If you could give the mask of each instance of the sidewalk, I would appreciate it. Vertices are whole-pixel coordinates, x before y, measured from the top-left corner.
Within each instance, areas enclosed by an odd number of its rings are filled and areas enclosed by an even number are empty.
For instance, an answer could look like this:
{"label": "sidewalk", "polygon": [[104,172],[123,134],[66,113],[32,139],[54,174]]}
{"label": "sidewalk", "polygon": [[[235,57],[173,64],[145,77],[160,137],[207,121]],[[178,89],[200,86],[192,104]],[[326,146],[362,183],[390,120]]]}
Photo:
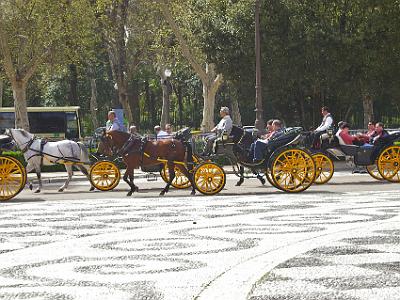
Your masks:
{"label": "sidewalk", "polygon": [[[67,178],[67,172],[42,172],[42,183],[53,183],[64,182]],[[135,169],[134,174],[135,178],[154,178],[154,174],[158,180],[161,177],[159,173],[150,173],[144,172],[140,169]],[[334,161],[335,172],[347,172],[351,173],[352,169],[343,161]],[[82,172],[75,170],[71,181],[87,181],[86,176]],[[234,174],[232,166],[228,165],[224,167],[226,174]],[[28,176],[32,179],[34,183],[37,182],[37,178],[34,172],[28,174]],[[122,176],[126,169],[120,169]]]}

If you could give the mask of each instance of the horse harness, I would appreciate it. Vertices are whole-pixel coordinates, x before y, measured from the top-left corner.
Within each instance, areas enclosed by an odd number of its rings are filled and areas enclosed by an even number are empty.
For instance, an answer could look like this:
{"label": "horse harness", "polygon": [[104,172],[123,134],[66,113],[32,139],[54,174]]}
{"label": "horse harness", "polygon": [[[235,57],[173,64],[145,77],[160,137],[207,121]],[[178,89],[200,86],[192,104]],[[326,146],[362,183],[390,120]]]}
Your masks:
{"label": "horse harness", "polygon": [[[176,164],[185,164],[184,162],[162,159],[158,157],[148,153],[145,151],[145,147],[148,142],[150,142],[150,140],[146,137],[139,138],[134,135],[131,135],[131,136],[124,144],[121,148],[120,153],[123,156],[135,153],[141,153],[140,163],[143,164],[144,157],[158,161],[161,163],[167,163],[172,162]],[[140,140],[140,144],[138,148],[139,149],[129,149],[136,143],[134,142],[138,140]],[[171,148],[176,148],[176,140],[172,138]],[[188,151],[188,146],[185,142],[184,144],[187,151]],[[193,162],[189,162],[187,163],[191,163]],[[191,159],[191,154],[190,157]]]}
{"label": "horse harness", "polygon": [[[51,157],[56,159],[57,160],[53,163],[57,163],[61,160],[73,162],[78,162],[78,160],[74,157],[69,157],[65,156],[57,144],[57,148],[58,150],[62,155],[62,157],[52,155],[43,151],[44,147],[49,141],[46,139],[42,139],[34,137],[31,140],[26,143],[26,145],[21,151],[24,155],[28,150],[32,151],[37,153],[33,155],[26,159],[27,162],[34,157],[40,156],[41,160],[40,165],[43,166],[43,161],[45,156]],[[40,141],[40,146],[39,150],[32,148],[31,147],[35,141]],[[73,149],[71,144],[71,151],[73,154]]]}

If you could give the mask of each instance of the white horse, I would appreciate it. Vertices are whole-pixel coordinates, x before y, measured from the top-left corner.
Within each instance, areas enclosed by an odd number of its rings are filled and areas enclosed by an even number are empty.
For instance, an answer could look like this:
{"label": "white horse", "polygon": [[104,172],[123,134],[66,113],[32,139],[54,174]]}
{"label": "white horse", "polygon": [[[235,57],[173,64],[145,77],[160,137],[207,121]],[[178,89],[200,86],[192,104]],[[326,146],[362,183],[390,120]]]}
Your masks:
{"label": "white horse", "polygon": [[[8,134],[15,142],[23,153],[25,160],[27,164],[26,168],[27,174],[34,169],[38,177],[39,185],[35,192],[38,193],[42,190],[41,172],[41,165],[64,164],[68,175],[66,182],[57,190],[60,192],[64,191],[68,186],[73,174],[73,165],[77,166],[87,177],[89,180],[88,170],[90,163],[88,151],[82,143],[66,140],[55,142],[47,142],[42,144],[42,139],[36,137],[32,134],[22,129],[9,129]],[[32,183],[28,183],[31,190],[32,190]],[[94,189],[93,185],[90,190]]]}

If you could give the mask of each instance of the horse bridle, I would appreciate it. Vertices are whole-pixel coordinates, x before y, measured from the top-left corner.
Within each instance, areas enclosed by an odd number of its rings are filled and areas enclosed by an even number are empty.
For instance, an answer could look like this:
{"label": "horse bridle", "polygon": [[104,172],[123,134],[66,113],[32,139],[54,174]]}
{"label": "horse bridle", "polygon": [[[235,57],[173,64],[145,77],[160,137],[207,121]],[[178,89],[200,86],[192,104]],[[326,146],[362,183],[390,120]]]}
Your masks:
{"label": "horse bridle", "polygon": [[[20,149],[22,153],[26,153],[29,149],[30,151],[30,146],[33,144],[36,139],[35,135],[34,137],[29,140],[29,141],[24,143],[20,146],[18,144],[18,146]],[[15,138],[14,138],[12,133],[9,129],[8,133],[10,137],[11,137],[14,142],[15,140]],[[26,145],[25,147],[21,149],[22,148],[20,147],[24,145]]]}

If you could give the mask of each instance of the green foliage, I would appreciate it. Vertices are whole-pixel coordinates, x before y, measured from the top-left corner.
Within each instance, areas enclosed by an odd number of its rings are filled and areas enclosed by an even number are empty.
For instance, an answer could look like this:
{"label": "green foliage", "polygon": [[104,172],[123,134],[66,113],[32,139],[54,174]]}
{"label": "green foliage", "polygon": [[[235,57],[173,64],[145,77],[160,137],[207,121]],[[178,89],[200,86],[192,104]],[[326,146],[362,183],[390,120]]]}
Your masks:
{"label": "green foliage", "polygon": [[[356,126],[362,126],[363,113],[362,100],[365,95],[373,96],[376,120],[383,120],[389,127],[400,126],[400,86],[397,81],[400,76],[400,7],[398,1],[386,0],[335,0],[331,1],[313,0],[296,1],[290,0],[264,0],[261,13],[262,72],[264,119],[279,117],[288,125],[316,126],[320,121],[319,109],[323,105],[331,106],[336,122],[345,118]],[[100,0],[48,1],[5,0],[0,2],[1,23],[8,37],[14,63],[23,71],[30,61],[50,46],[51,52],[46,64],[40,67],[28,86],[28,105],[69,105],[71,88],[70,64],[76,65],[78,101],[83,110],[84,123],[88,134],[92,132],[89,105],[91,95],[90,76],[96,77],[100,124],[105,121],[107,110],[118,105],[110,63],[107,40],[116,36],[118,30],[110,17],[110,9],[123,0]],[[159,123],[161,112],[161,86],[157,68],[162,65],[171,68],[174,91],[171,98],[171,119],[176,128],[187,125],[199,128],[202,116],[202,85],[184,58],[176,38],[161,16],[158,1],[130,0],[128,4],[125,44],[129,97],[139,99],[134,109],[140,117],[135,121],[142,131],[151,132],[154,125]],[[255,74],[254,33],[254,0],[169,0],[170,8],[196,58],[202,61],[216,62],[218,71],[224,74],[225,83],[217,96],[216,110],[221,105],[229,105],[234,97],[238,100],[244,125],[254,124]],[[7,106],[13,105],[12,91],[7,80],[2,101]]]}

